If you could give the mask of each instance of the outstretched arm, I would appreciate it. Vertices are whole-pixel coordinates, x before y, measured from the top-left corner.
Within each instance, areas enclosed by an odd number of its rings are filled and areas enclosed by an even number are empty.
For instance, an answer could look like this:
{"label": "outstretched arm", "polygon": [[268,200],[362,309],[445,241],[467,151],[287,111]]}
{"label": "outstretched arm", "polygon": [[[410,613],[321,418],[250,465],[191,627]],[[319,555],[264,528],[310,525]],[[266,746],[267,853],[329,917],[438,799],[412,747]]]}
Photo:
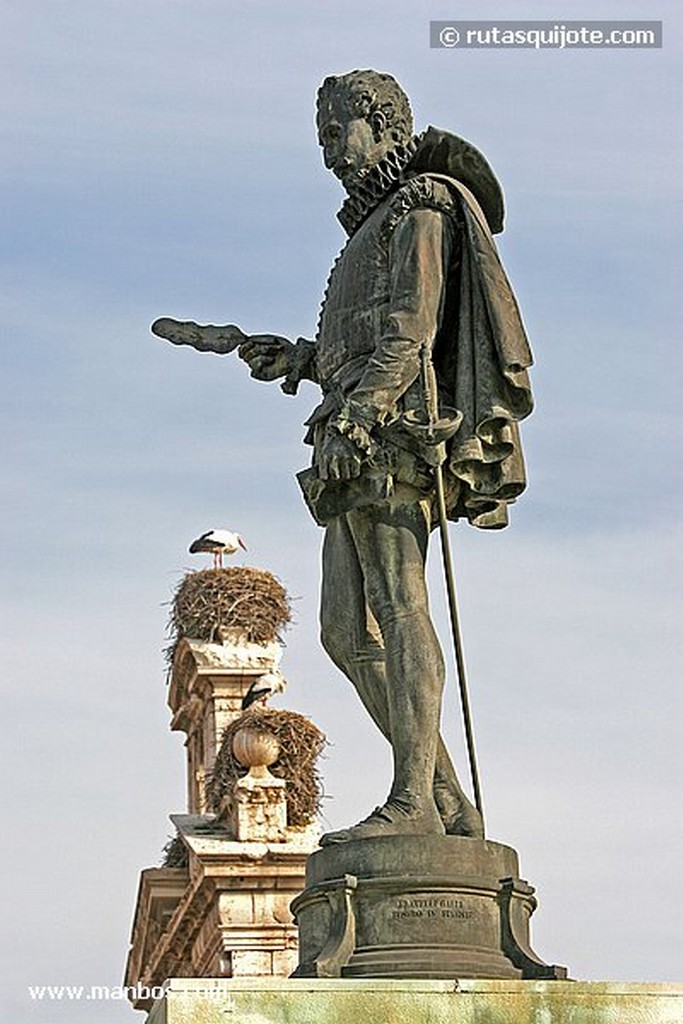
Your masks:
{"label": "outstretched arm", "polygon": [[192,321],[178,321],[171,318],[160,318],[153,323],[151,329],[154,334],[177,345],[188,345],[199,351],[227,354],[237,349],[239,357],[249,365],[252,378],[268,381],[284,378],[281,387],[286,394],[295,394],[301,379],[315,380],[315,345],[301,338],[295,344],[283,337],[270,334],[248,335],[235,325],[200,325]]}

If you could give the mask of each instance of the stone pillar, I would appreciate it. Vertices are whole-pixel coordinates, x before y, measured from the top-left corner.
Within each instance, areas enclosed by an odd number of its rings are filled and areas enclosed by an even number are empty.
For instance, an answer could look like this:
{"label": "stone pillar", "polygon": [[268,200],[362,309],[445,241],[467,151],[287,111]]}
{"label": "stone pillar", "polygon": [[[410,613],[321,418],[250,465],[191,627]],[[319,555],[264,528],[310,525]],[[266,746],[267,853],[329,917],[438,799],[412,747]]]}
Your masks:
{"label": "stone pillar", "polygon": [[[287,978],[295,969],[298,958],[297,932],[289,903],[304,889],[306,856],[318,846],[318,825],[293,828],[287,823],[286,781],[272,776],[266,767],[279,757],[278,741],[266,736],[267,756],[247,743],[241,762],[251,770],[226,794],[219,815],[207,813],[206,781],[213,771],[225,728],[242,714],[242,700],[255,680],[277,668],[282,650],[279,642],[252,643],[241,628],[250,612],[248,601],[241,601],[241,627],[223,626],[216,630],[216,643],[180,636],[175,646],[168,697],[172,730],[185,733],[187,756],[187,814],[170,816],[178,834],[166,866],[146,869],[141,875],[125,978],[130,1000],[137,1009],[150,1010],[154,995],[168,978]],[[270,574],[245,568],[244,572],[262,579]],[[273,576],[269,586],[286,594]]]}
{"label": "stone pillar", "polygon": [[226,814],[232,830],[237,840],[246,841],[269,842],[285,840],[287,832],[286,784],[284,780],[274,777],[266,770],[265,774],[255,776],[253,769],[236,783],[231,799],[227,801]]}
{"label": "stone pillar", "polygon": [[224,729],[241,714],[241,702],[254,680],[277,667],[282,652],[278,643],[262,644],[251,643],[237,630],[224,630],[225,642],[221,644],[205,642],[184,638],[178,642],[173,662],[168,700],[172,714],[171,729],[186,733],[188,802],[188,811],[192,814],[206,814],[205,781],[212,771]]}

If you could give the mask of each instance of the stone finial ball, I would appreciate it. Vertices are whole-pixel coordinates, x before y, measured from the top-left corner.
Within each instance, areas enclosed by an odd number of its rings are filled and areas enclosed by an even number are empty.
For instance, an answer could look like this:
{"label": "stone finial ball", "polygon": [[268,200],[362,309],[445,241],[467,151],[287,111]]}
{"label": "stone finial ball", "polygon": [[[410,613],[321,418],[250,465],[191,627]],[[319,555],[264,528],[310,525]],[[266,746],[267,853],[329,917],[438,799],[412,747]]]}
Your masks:
{"label": "stone finial ball", "polygon": [[280,754],[280,743],[274,735],[266,730],[252,727],[239,728],[232,740],[232,750],[235,758],[244,766],[249,768],[256,767],[267,767],[273,764],[278,758]]}

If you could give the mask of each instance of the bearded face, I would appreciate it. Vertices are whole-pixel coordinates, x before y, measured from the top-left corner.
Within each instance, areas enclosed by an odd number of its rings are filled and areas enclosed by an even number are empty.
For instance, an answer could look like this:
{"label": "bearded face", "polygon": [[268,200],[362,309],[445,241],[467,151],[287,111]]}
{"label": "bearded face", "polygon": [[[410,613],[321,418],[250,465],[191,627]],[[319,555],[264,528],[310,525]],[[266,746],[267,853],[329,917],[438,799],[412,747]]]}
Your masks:
{"label": "bearded face", "polygon": [[318,140],[323,152],[324,163],[340,180],[348,192],[352,192],[367,172],[386,156],[395,145],[391,132],[387,128],[386,119],[380,110],[366,117],[359,116],[339,97],[333,97],[319,111],[317,120],[318,128]]}

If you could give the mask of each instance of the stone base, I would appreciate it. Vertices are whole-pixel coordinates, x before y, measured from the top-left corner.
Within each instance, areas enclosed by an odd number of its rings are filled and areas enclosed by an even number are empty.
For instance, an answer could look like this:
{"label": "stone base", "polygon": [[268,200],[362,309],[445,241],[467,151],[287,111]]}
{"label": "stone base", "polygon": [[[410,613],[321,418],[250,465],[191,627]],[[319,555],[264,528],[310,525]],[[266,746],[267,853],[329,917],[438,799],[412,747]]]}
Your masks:
{"label": "stone base", "polygon": [[291,903],[299,931],[300,964],[292,977],[397,978],[451,979],[458,976],[496,979],[567,978],[567,969],[544,963],[530,948],[529,919],[536,906],[533,888],[518,877],[517,853],[510,847],[483,840],[444,836],[390,836],[328,846],[310,856],[306,866],[306,890]]}
{"label": "stone base", "polygon": [[400,1020],[409,1024],[557,1024],[680,1024],[683,1019],[683,985],[481,980],[435,981],[380,981],[241,979],[174,979],[169,982],[165,998],[155,1003],[146,1024],[257,1024],[338,1024],[349,1021],[355,1024],[383,1024]]}
{"label": "stone base", "polygon": [[214,816],[173,815],[172,819],[188,853],[188,868],[156,868],[143,871],[137,902],[125,978],[135,1008],[149,1010],[154,997],[149,991],[162,986],[166,978],[176,976],[195,978],[278,976],[285,979],[297,965],[297,933],[289,908],[291,899],[303,889],[305,860],[317,843],[317,829],[286,830],[286,842],[238,842]]}

